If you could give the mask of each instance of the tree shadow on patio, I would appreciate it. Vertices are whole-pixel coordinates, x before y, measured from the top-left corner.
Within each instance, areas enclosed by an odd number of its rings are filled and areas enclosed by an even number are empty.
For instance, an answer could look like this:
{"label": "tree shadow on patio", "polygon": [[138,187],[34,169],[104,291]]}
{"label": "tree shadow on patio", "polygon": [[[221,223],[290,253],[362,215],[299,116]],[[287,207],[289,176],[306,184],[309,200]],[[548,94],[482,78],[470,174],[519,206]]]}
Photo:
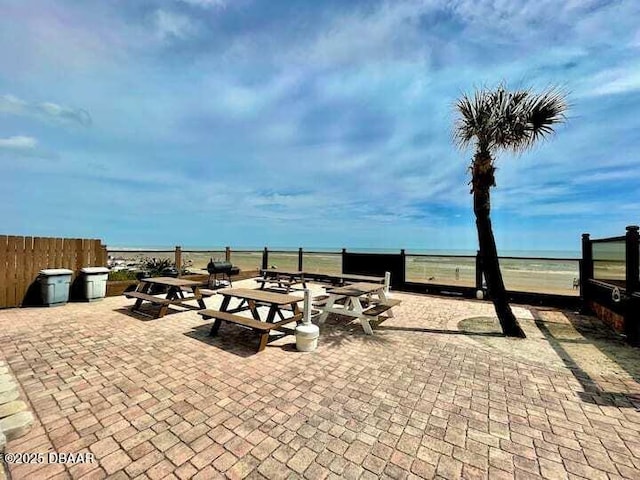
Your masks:
{"label": "tree shadow on patio", "polygon": [[[184,335],[209,345],[244,358],[252,356],[256,354],[259,341],[259,336],[252,330],[235,325],[222,324],[217,335],[213,337],[209,335],[211,328],[211,322],[197,327],[193,327],[191,331],[184,333]],[[291,343],[282,344],[281,339],[291,335],[280,332],[275,332],[266,347],[265,351],[276,348],[291,350]]]}
{"label": "tree shadow on patio", "polygon": [[162,319],[172,315],[182,313],[187,310],[181,310],[169,308],[164,316],[160,318],[157,318],[158,310],[159,312],[160,307],[152,306],[148,306],[150,307],[145,307],[141,310],[147,315],[136,312],[131,311],[130,308],[124,307],[118,308],[114,310],[114,311],[128,316],[137,320],[146,321],[156,321],[154,320],[162,321]]}
{"label": "tree shadow on patio", "polygon": [[[623,340],[601,321],[594,317],[583,316],[568,312],[561,312],[553,309],[531,308],[535,324],[551,347],[580,384],[584,391],[577,393],[583,401],[605,406],[640,408],[640,386],[635,385],[640,378],[640,350],[625,344]],[[634,386],[636,391],[607,391],[611,389],[632,390]]]}
{"label": "tree shadow on patio", "polygon": [[415,327],[383,326],[380,327],[381,330],[398,331],[403,331],[452,335],[459,335],[485,337],[505,337],[495,319],[488,317],[473,317],[458,322],[458,329],[456,330],[437,328]]}
{"label": "tree shadow on patio", "polygon": [[360,343],[376,345],[382,345],[390,343],[389,339],[379,333],[383,330],[379,325],[387,319],[384,317],[375,321],[369,321],[374,333],[370,335],[365,334],[359,321],[343,316],[336,314],[329,314],[326,320],[320,327],[320,335],[319,342],[329,347],[338,347],[356,342]]}

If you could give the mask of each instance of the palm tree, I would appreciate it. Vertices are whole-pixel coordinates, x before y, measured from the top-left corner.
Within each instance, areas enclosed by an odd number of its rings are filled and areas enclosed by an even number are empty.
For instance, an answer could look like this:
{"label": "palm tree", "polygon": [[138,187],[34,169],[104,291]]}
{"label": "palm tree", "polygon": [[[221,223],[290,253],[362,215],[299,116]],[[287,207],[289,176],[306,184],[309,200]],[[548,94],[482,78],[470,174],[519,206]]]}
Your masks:
{"label": "palm tree", "polygon": [[553,133],[555,125],[565,120],[565,112],[568,107],[565,94],[557,88],[551,88],[537,95],[528,90],[508,91],[502,84],[494,90],[484,89],[476,90],[473,96],[463,94],[455,105],[459,115],[454,127],[454,139],[458,147],[465,148],[474,144],[475,152],[470,167],[472,177],[471,182],[479,244],[480,255],[487,284],[488,293],[493,303],[504,334],[508,336],[525,337],[509,305],[499,263],[490,217],[490,189],[495,186],[495,155],[498,151],[505,150],[517,153],[523,152],[530,148],[538,141]]}

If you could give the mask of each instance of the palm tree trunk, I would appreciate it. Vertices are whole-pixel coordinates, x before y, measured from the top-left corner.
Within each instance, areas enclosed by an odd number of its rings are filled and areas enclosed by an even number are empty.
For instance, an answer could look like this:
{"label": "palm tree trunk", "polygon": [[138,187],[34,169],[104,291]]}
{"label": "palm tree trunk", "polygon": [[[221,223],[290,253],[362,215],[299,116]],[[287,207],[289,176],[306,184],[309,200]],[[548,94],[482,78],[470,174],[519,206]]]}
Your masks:
{"label": "palm tree trunk", "polygon": [[508,336],[525,338],[525,335],[518,323],[509,305],[499,263],[495,241],[490,216],[490,189],[493,184],[493,166],[485,166],[483,174],[478,175],[475,167],[473,182],[474,210],[479,241],[479,245],[482,264],[487,283],[488,292],[493,304],[504,334]]}

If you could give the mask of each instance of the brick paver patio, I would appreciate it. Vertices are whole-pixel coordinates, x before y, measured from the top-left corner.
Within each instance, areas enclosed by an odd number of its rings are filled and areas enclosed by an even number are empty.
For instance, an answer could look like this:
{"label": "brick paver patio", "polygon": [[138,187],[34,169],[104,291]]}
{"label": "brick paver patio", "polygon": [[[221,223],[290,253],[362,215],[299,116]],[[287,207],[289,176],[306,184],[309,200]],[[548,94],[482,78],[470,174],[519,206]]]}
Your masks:
{"label": "brick paver patio", "polygon": [[[360,327],[332,316],[323,328],[317,352],[297,353],[291,336],[277,341],[255,355],[257,337],[235,326],[222,325],[220,338],[207,338],[207,324],[193,311],[173,313],[154,321],[131,316],[125,308],[133,302],[120,296],[89,304],[73,304],[52,308],[0,310],[0,359],[5,359],[37,419],[30,433],[8,444],[7,452],[93,452],[93,463],[10,465],[13,479],[83,478],[196,479],[225,478],[498,478],[640,478],[640,387],[638,383],[639,351],[624,345],[595,320],[551,309],[518,306],[515,310],[529,338],[523,341],[501,338],[490,303],[395,293],[403,302],[393,318],[374,326],[375,336],[365,336]],[[212,296],[206,304],[214,308],[220,300]]]}

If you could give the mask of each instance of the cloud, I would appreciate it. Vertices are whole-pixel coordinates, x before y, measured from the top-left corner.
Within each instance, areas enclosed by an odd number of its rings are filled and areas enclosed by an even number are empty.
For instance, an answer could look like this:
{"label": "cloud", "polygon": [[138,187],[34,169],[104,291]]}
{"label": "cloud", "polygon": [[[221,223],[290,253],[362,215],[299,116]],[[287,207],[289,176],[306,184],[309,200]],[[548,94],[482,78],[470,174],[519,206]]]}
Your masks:
{"label": "cloud", "polygon": [[174,13],[160,9],[155,12],[154,21],[157,35],[162,39],[167,39],[174,38],[179,39],[186,38],[194,32],[195,28],[193,23],[188,16]]}
{"label": "cloud", "polygon": [[640,90],[640,64],[610,69],[599,72],[588,81],[589,86],[584,94],[586,96],[599,96],[621,94],[628,93]]}
{"label": "cloud", "polygon": [[[58,157],[57,153],[41,148],[37,139],[31,136],[17,135],[4,138],[0,138],[0,159],[35,158],[53,160],[57,161]],[[17,162],[5,165],[10,169],[15,168],[19,169],[26,165],[22,162]],[[35,169],[37,162],[33,165]]]}
{"label": "cloud", "polygon": [[0,138],[0,150],[19,151],[27,150],[31,150],[35,149],[37,145],[37,141],[35,138],[26,136],[13,136],[6,138]]}
{"label": "cloud", "polygon": [[82,109],[76,109],[59,105],[51,102],[35,103],[30,103],[12,95],[4,95],[0,97],[0,113],[4,113],[21,116],[36,118],[40,120],[64,124],[74,124],[86,127],[90,126],[92,122],[91,117],[88,112]]}
{"label": "cloud", "polygon": [[205,8],[210,8],[219,7],[217,8],[225,7],[227,4],[226,0],[176,0],[179,2],[185,3],[194,6]]}

